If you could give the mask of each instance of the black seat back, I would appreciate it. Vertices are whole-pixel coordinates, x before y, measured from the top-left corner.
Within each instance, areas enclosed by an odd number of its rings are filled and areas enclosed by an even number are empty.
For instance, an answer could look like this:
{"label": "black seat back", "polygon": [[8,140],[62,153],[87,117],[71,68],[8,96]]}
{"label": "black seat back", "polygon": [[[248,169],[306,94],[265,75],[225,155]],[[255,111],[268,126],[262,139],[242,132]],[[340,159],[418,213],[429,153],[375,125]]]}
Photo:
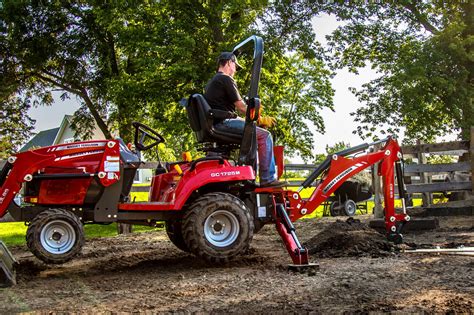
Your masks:
{"label": "black seat back", "polygon": [[[240,133],[236,133],[214,128],[214,119],[215,115],[203,95],[199,94],[193,94],[188,100],[186,107],[188,117],[191,127],[194,132],[199,143],[213,143],[218,144],[202,150],[209,152],[227,152],[240,146],[240,152],[238,160],[238,165],[250,165],[256,168],[256,155],[257,149],[255,121],[246,120],[245,128]],[[250,106],[247,112],[247,117],[249,114]]]}
{"label": "black seat back", "polygon": [[214,126],[214,116],[211,112],[211,108],[202,94],[193,94],[188,100],[186,108],[190,125],[196,136],[196,138],[199,143],[210,142],[214,142],[218,144],[241,144],[243,133],[238,134],[216,129]]}
{"label": "black seat back", "polygon": [[213,119],[209,116],[209,112],[211,108],[205,99],[202,94],[194,94],[188,99],[188,103],[186,109],[188,117],[191,127],[194,132],[196,136],[197,141],[200,143],[209,141],[210,130],[212,129],[213,125]]}

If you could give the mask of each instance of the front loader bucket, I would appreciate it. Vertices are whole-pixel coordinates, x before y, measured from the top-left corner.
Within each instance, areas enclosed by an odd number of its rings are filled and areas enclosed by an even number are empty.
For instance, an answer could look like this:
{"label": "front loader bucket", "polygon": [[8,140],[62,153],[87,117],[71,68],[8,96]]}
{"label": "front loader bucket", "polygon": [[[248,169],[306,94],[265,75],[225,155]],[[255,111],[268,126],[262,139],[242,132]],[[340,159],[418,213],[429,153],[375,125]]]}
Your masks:
{"label": "front loader bucket", "polygon": [[8,287],[16,284],[16,278],[15,267],[17,263],[13,256],[2,241],[0,241],[0,287]]}

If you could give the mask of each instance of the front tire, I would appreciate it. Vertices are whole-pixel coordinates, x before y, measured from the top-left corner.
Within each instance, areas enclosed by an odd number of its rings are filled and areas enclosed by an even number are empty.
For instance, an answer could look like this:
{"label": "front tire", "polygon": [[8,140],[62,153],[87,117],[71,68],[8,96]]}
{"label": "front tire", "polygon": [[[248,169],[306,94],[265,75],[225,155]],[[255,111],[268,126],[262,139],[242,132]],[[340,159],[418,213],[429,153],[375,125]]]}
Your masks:
{"label": "front tire", "polygon": [[78,217],[68,211],[56,209],[49,209],[38,214],[31,222],[27,230],[26,238],[28,247],[33,254],[39,259],[46,263],[55,264],[61,264],[70,260],[80,252],[84,243],[84,231],[83,226]]}
{"label": "front tire", "polygon": [[239,255],[247,251],[253,238],[254,224],[249,210],[243,201],[233,195],[226,193],[209,193],[196,200],[191,206],[185,216],[183,222],[184,240],[190,251],[194,254],[213,264],[220,264],[225,263]]}

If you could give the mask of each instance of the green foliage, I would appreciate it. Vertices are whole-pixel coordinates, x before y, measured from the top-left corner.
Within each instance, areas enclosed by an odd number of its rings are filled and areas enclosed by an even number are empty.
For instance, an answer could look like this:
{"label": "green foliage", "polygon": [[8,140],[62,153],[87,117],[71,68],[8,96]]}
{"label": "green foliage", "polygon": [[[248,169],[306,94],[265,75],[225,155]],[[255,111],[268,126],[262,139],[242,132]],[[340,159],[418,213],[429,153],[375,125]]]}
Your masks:
{"label": "green foliage", "polygon": [[30,133],[33,128],[31,126],[34,121],[26,115],[22,115],[30,108],[30,103],[28,99],[23,99],[13,96],[11,96],[0,101],[1,106],[0,115],[0,129],[1,133],[0,142],[0,159],[6,159],[29,138]]}
{"label": "green foliage", "polygon": [[[275,143],[285,145],[290,157],[297,152],[306,160],[312,157],[313,143],[313,132],[319,132],[324,133],[324,121],[320,114],[321,110],[326,107],[333,109],[332,100],[334,92],[328,79],[331,73],[326,69],[321,61],[316,59],[305,60],[300,52],[287,56],[269,56],[265,65],[262,83],[265,87],[262,91],[261,96],[266,107],[265,114],[277,117],[278,125],[275,131]],[[270,71],[277,68],[284,69],[284,71]]]}
{"label": "green foliage", "polygon": [[[77,96],[82,100],[82,107],[76,112],[72,125],[83,139],[87,137],[94,119],[105,135],[118,134],[127,142],[131,141],[132,121],[137,120],[150,125],[165,136],[167,153],[178,157],[183,150],[194,150],[193,138],[184,109],[178,101],[192,93],[201,92],[215,70],[215,61],[220,51],[231,50],[234,45],[252,34],[262,35],[267,46],[260,90],[266,109],[265,114],[275,116],[280,123],[274,131],[279,143],[288,145],[289,154],[298,151],[305,159],[310,157],[312,146],[311,132],[324,132],[324,125],[318,110],[332,106],[333,91],[329,84],[330,71],[323,66],[320,47],[316,44],[310,23],[310,17],[299,3],[275,2],[258,0],[240,1],[175,1],[167,0],[156,2],[97,2],[93,1],[19,2],[11,0],[4,2],[0,12],[0,37],[4,60],[3,74],[11,95],[16,95],[22,91],[30,91],[30,99],[41,94],[50,95],[51,90],[58,89]],[[239,73],[237,79],[244,95],[248,76]],[[156,151],[148,152],[150,160],[156,158]]]}
{"label": "green foliage", "polygon": [[[71,1],[40,2],[7,0],[0,6],[0,97],[5,113],[22,113],[8,129],[0,124],[2,152],[10,151],[28,136],[32,122],[25,113],[32,102],[48,105],[52,102],[51,91],[59,89],[82,100],[82,106],[75,114],[73,126],[82,138],[88,138],[93,119],[106,136],[119,135],[128,143],[132,137],[131,121],[136,120],[149,124],[165,136],[167,155],[179,156],[180,152],[194,149],[193,138],[184,110],[177,101],[195,92],[201,92],[215,69],[215,59],[221,50],[229,50],[241,40],[252,34],[264,37],[266,50],[259,93],[265,106],[265,115],[276,116],[278,123],[273,131],[277,143],[286,145],[289,157],[297,153],[306,160],[311,160],[312,132],[324,132],[324,122],[319,113],[323,107],[332,109],[333,90],[330,84],[332,73],[324,64],[329,60],[333,69],[346,68],[355,73],[362,67],[371,65],[381,76],[353,92],[365,105],[352,114],[360,125],[355,132],[364,137],[372,137],[380,133],[397,133],[403,127],[409,139],[431,140],[436,136],[458,129],[461,138],[467,139],[470,126],[474,125],[472,77],[473,2],[398,1],[379,4],[342,2],[329,3],[306,1],[200,1],[119,2]],[[321,13],[335,14],[345,23],[329,37],[329,49],[325,52],[316,40],[310,19]],[[241,90],[245,95],[249,77],[247,68],[236,76]],[[156,152],[149,152],[149,158],[156,158]]]}
{"label": "green foliage", "polygon": [[81,98],[88,109],[87,113],[96,120],[105,135],[109,135],[108,128],[104,121],[104,115],[106,101],[103,96],[104,77],[101,71],[105,63],[101,61],[104,55],[104,50],[107,46],[106,37],[95,25],[91,7],[81,2],[77,3],[64,1],[46,2],[10,1],[4,1],[0,10],[0,43],[2,60],[1,75],[5,93],[0,96],[2,100],[21,95],[29,101],[36,100],[43,106],[52,103],[51,90],[60,89],[68,93],[74,94]]}
{"label": "green foliage", "polygon": [[473,104],[473,60],[472,55],[474,19],[473,2],[405,1],[380,4],[362,4],[339,3],[326,10],[335,14],[348,23],[336,30],[330,37],[330,44],[334,68],[346,67],[356,74],[359,68],[369,65],[380,73],[380,77],[364,85],[361,90],[351,90],[365,106],[357,109],[353,114],[360,125],[356,131],[360,136],[373,137],[377,133],[397,133],[404,127],[407,138],[412,141],[419,139],[431,142],[437,136],[444,135],[454,130],[459,132],[460,138],[468,139],[470,126],[474,125]]}
{"label": "green foliage", "polygon": [[427,156],[427,164],[443,164],[456,163],[458,159],[457,157],[450,155],[439,155],[431,154]]}

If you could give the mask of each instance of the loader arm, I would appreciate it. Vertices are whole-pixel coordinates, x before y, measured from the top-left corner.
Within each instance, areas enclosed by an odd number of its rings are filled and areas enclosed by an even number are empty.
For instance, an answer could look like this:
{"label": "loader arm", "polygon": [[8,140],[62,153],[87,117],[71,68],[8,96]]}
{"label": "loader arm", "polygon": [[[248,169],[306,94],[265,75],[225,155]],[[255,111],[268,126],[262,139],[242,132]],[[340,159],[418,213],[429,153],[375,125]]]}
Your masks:
{"label": "loader arm", "polygon": [[[20,192],[23,183],[38,177],[47,177],[52,175],[41,174],[43,168],[52,165],[56,165],[64,163],[71,166],[71,168],[83,169],[84,171],[80,173],[55,175],[65,178],[83,177],[98,177],[100,182],[104,186],[110,186],[119,180],[120,176],[120,172],[110,168],[113,163],[119,163],[120,156],[119,149],[119,144],[117,140],[99,140],[47,147],[19,153],[8,158],[6,163],[0,172],[0,219],[4,216],[17,193]],[[94,162],[98,165],[97,172],[87,172],[84,167],[79,166],[88,158],[92,158]]]}

